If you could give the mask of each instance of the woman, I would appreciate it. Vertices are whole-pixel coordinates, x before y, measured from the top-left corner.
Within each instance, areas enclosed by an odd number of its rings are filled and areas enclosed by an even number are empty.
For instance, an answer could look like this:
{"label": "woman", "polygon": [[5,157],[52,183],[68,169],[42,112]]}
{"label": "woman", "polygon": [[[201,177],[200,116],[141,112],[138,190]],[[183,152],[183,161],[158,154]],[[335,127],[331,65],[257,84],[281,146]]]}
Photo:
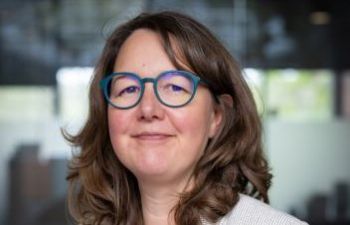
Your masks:
{"label": "woman", "polygon": [[261,147],[261,125],[252,96],[243,78],[238,65],[228,52],[205,27],[189,17],[175,12],[162,12],[153,14],[142,14],[117,28],[108,39],[99,62],[96,68],[90,91],[90,108],[88,120],[79,134],[75,136],[65,135],[67,139],[82,150],[72,159],[68,179],[70,183],[69,202],[71,214],[81,224],[143,224],[147,225],[168,224],[188,225],[205,224],[304,224],[295,218],[271,208],[267,205],[271,175]]}

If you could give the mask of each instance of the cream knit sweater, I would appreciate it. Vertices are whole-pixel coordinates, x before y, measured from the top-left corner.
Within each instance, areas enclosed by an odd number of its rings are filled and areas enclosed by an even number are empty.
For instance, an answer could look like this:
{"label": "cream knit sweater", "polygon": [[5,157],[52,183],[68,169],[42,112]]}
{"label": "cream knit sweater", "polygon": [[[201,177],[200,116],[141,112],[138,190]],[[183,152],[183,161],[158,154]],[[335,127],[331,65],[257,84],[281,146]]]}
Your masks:
{"label": "cream knit sweater", "polygon": [[[303,222],[292,216],[283,212],[279,211],[264,203],[246,195],[240,194],[240,198],[238,202],[230,212],[225,216],[218,221],[215,225],[307,225],[307,223]],[[202,221],[203,225],[212,225],[210,222]]]}

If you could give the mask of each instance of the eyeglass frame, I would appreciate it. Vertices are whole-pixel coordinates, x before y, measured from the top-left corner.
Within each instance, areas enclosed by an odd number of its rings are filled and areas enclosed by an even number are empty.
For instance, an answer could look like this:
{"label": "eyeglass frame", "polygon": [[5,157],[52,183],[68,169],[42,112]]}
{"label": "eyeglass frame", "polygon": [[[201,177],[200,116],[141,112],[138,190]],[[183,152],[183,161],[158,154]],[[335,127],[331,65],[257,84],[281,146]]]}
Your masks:
{"label": "eyeglass frame", "polygon": [[[210,89],[208,83],[198,76],[190,72],[182,70],[168,70],[160,73],[155,78],[147,77],[141,78],[138,74],[130,72],[115,72],[103,78],[100,82],[100,88],[102,89],[105,100],[114,107],[120,109],[124,109],[124,110],[132,108],[139,104],[142,99],[145,89],[145,83],[153,83],[153,90],[156,97],[159,102],[164,105],[168,107],[175,108],[179,108],[184,106],[190,103],[196,94],[199,83],[202,83]],[[159,95],[157,87],[158,83],[158,80],[164,76],[169,73],[173,73],[174,72],[179,73],[189,79],[193,82],[193,92],[190,98],[184,103],[180,105],[176,105],[176,106],[168,104],[162,100]],[[125,75],[130,76],[136,79],[141,86],[141,90],[140,95],[135,103],[130,106],[126,107],[121,107],[114,104],[110,99],[108,92],[109,87],[107,86],[112,78],[119,75]],[[214,97],[216,102],[218,102],[217,96],[211,92]]]}

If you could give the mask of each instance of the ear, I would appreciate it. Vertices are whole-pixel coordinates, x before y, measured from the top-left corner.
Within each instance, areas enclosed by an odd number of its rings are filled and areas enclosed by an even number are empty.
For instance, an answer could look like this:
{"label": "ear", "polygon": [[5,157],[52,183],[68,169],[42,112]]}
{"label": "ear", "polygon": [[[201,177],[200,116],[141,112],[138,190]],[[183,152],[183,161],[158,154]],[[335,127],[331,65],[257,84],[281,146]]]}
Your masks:
{"label": "ear", "polygon": [[209,133],[209,137],[211,138],[215,136],[216,132],[217,133],[222,122],[223,121],[224,111],[225,106],[229,108],[232,108],[233,106],[233,100],[231,96],[227,94],[225,94],[218,96],[218,98],[220,103],[218,104],[214,104],[213,114],[212,115]]}

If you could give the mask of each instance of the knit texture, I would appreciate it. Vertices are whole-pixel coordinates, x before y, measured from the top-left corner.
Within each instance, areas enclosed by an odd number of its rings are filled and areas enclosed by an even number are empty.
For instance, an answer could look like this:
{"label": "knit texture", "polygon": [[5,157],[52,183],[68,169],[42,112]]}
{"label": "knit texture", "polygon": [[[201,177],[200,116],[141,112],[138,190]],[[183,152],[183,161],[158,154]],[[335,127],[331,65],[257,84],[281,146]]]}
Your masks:
{"label": "knit texture", "polygon": [[[308,224],[290,215],[283,212],[279,211],[264,203],[260,201],[246,195],[240,194],[240,198],[238,202],[230,212],[225,216],[218,221],[215,225],[307,225]],[[214,225],[204,220],[202,220],[202,225]]]}

